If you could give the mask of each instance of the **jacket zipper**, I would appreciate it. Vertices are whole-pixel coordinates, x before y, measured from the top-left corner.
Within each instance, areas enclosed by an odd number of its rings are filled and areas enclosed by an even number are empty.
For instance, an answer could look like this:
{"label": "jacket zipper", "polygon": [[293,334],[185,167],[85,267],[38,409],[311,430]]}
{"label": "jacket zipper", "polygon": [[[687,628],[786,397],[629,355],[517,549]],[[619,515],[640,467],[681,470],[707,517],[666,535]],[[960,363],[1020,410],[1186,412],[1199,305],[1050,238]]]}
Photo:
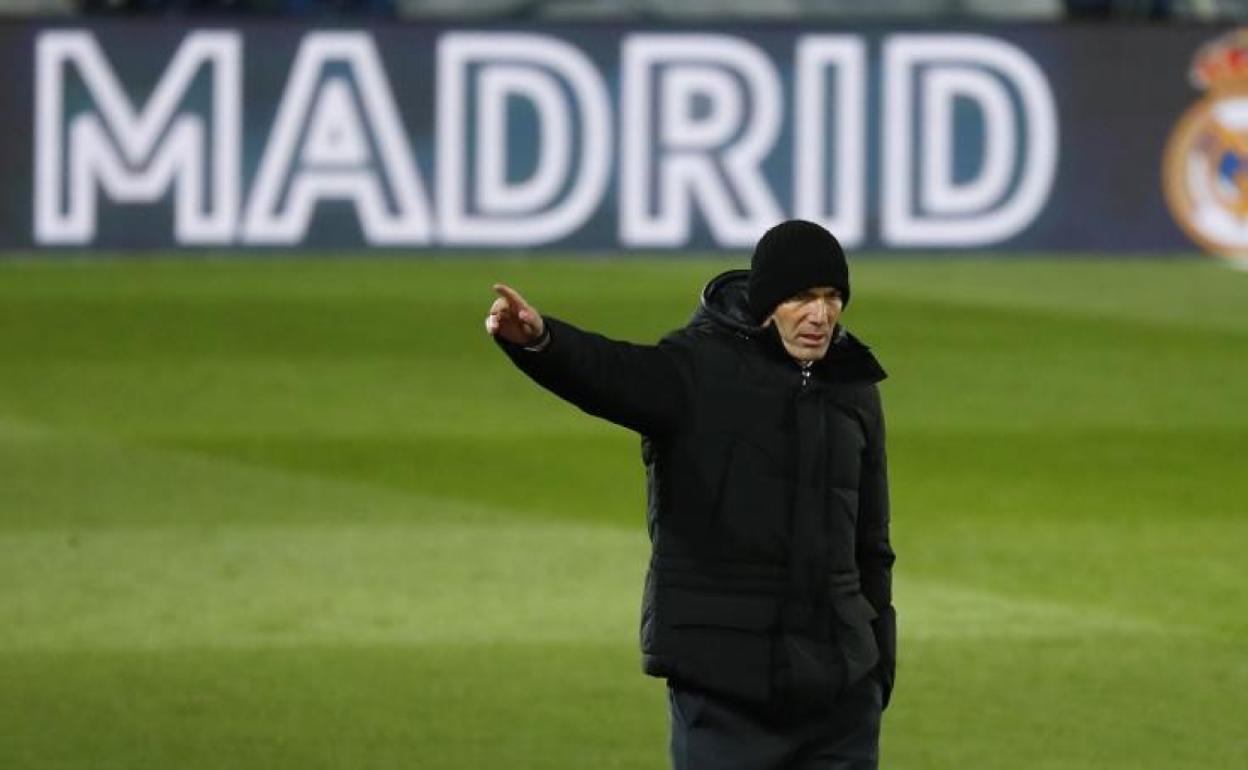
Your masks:
{"label": "jacket zipper", "polygon": [[812,366],[808,361],[806,364],[799,364],[801,377],[801,389],[806,389],[810,379]]}

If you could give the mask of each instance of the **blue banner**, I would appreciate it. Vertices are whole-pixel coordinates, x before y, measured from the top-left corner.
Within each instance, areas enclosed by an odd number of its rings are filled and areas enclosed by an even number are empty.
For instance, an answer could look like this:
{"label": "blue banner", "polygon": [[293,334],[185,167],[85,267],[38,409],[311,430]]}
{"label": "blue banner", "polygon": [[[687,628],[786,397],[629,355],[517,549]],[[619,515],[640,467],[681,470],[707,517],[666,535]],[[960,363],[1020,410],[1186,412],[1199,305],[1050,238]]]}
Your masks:
{"label": "blue banner", "polygon": [[853,249],[1136,252],[1181,251],[1248,252],[1248,98],[1239,64],[1248,48],[1233,30],[1143,26],[979,26],[956,29],[769,25],[661,28],[598,24],[468,28],[421,25],[327,28],[268,22],[199,26],[167,21],[108,21],[81,26],[8,21],[0,29],[7,76],[0,85],[0,108],[10,132],[0,151],[8,182],[0,202],[0,249],[243,249],[738,250],[748,248],[769,225],[791,216],[821,221]]}

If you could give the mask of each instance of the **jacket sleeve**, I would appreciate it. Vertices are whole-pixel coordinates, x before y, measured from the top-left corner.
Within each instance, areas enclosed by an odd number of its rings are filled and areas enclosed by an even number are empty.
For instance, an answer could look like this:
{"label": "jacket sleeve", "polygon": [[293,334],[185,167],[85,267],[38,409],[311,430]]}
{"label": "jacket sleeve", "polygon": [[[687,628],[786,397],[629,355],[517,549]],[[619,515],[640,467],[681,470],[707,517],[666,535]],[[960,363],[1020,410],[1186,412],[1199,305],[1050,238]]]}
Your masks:
{"label": "jacket sleeve", "polygon": [[896,661],[896,616],[892,601],[892,571],[895,555],[890,543],[890,518],[884,421],[878,387],[872,387],[868,413],[868,435],[862,463],[859,493],[859,513],[856,548],[863,593],[879,615],[872,625],[880,653],[879,671],[884,690],[884,703],[888,702],[894,684]]}
{"label": "jacket sleeve", "polygon": [[551,340],[541,351],[531,351],[496,337],[496,342],[518,368],[543,387],[586,412],[646,435],[657,435],[671,430],[689,410],[691,387],[680,347],[667,340],[655,345],[640,345],[613,340],[581,329],[555,318],[543,316]]}

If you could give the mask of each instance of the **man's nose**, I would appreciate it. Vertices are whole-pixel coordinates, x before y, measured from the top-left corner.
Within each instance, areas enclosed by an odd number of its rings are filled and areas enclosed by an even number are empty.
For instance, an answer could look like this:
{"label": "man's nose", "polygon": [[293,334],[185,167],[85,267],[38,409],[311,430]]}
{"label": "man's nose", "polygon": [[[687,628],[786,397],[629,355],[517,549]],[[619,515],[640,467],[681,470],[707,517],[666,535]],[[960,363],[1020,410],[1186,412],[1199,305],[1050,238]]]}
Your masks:
{"label": "man's nose", "polygon": [[829,317],[830,311],[828,304],[824,301],[820,300],[814,303],[815,306],[812,315],[812,320],[816,323],[821,325],[826,323]]}

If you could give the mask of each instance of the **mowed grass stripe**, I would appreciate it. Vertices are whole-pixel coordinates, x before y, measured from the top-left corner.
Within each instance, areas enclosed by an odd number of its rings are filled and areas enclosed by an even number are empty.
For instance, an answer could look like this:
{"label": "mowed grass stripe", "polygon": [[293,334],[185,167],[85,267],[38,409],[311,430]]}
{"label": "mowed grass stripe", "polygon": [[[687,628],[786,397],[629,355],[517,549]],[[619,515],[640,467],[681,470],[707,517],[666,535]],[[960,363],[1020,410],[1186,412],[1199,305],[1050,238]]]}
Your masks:
{"label": "mowed grass stripe", "polygon": [[[111,494],[96,483],[90,505],[105,507],[81,517],[74,528],[19,530],[0,536],[0,583],[10,587],[0,598],[0,616],[10,621],[0,633],[0,649],[156,649],[204,645],[234,647],[498,641],[521,642],[579,639],[608,642],[632,635],[645,546],[641,531],[566,523],[536,524],[498,508],[477,510],[421,496],[383,495],[368,486],[326,483],[313,476],[268,471],[166,451],[121,447],[79,437],[74,448],[66,439],[48,456],[117,481]],[[1167,626],[1084,602],[1065,605],[1051,599],[1028,599],[983,589],[975,574],[965,586],[922,579],[920,562],[916,581],[898,580],[898,604],[907,611],[907,638],[1015,638],[1175,632],[1191,633],[1194,626]],[[136,505],[131,493],[140,489],[144,505],[154,508],[162,480],[175,484],[164,492],[173,517],[139,528],[123,525],[108,511]],[[263,515],[279,499],[293,524],[274,528]],[[370,498],[401,508],[405,518],[379,518]],[[27,425],[12,433],[46,442],[52,434]],[[1009,562],[1009,552],[974,559],[976,565]],[[188,519],[197,499],[221,506]],[[1077,554],[1065,546],[1057,551],[1067,560]],[[9,497],[4,506],[10,511],[21,502]],[[113,477],[122,466],[130,476]]]}
{"label": "mowed grass stripe", "polygon": [[[129,650],[206,647],[245,648],[394,644],[581,641],[605,644],[634,637],[645,548],[640,539],[617,530],[566,524],[461,526],[427,523],[409,526],[184,529],[17,533],[0,536],[0,578],[7,587],[0,597],[0,652],[43,650]],[[897,584],[897,604],[904,609],[904,640],[1120,637],[1200,634],[1209,630],[1194,624],[1169,625],[1085,601],[1080,605],[1033,599],[911,575]]]}
{"label": "mowed grass stripe", "polygon": [[28,533],[0,535],[0,578],[8,587],[0,598],[0,650],[57,650],[339,646],[345,644],[415,645],[452,642],[620,641],[634,637],[645,545],[637,537],[614,529],[563,524],[459,525],[430,522],[409,526],[238,527]]}
{"label": "mowed grass stripe", "polygon": [[984,256],[954,259],[946,255],[927,259],[918,256],[875,262],[860,258],[854,265],[857,296],[979,305],[1013,312],[1057,310],[1068,318],[1081,318],[1092,321],[1135,322],[1184,330],[1224,331],[1244,335],[1243,297],[1248,274],[1208,258],[1099,258],[1095,255],[1073,256],[1058,259]]}
{"label": "mowed grass stripe", "polygon": [[[434,303],[357,300],[342,308],[312,304],[292,316],[279,300],[253,301],[241,319],[229,304],[200,308],[189,323],[178,303],[130,306],[111,299],[130,318],[123,324],[91,303],[7,308],[14,316],[0,340],[7,366],[0,404],[10,411],[77,428],[83,421],[105,431],[198,434],[241,432],[358,434],[398,428],[411,435],[506,433],[516,435],[535,430],[605,431],[526,385],[489,344],[480,329],[481,289],[466,286]],[[1047,309],[1010,309],[988,296],[958,301],[865,295],[854,302],[848,322],[876,348],[895,377],[886,385],[891,420],[902,431],[928,427],[950,430],[1171,426],[1248,427],[1245,411],[1232,409],[1248,371],[1248,328],[1204,330],[1174,326],[1161,311],[1172,303],[1167,286],[1158,286],[1153,301],[1159,313],[1151,318],[1136,307],[1122,320],[1085,317],[1087,308],[1046,295]],[[694,306],[694,293],[640,306],[626,293],[610,314],[577,300],[552,304],[552,311],[625,338],[647,340],[681,323]],[[421,327],[421,312],[437,319],[435,331]],[[656,287],[641,283],[626,290],[645,296]],[[1067,280],[1059,263],[1052,280]]]}
{"label": "mowed grass stripe", "polygon": [[[476,770],[482,767],[532,768],[666,768],[664,699],[661,685],[636,674],[635,650],[628,644],[545,643],[254,649],[206,649],[10,653],[0,656],[0,715],[8,732],[0,752],[5,768],[272,768]],[[883,749],[885,767],[936,770],[987,768],[1065,769],[1239,768],[1248,756],[1239,713],[1213,704],[1236,702],[1248,676],[1223,664],[1238,648],[1153,639],[1130,645],[1113,636],[1072,643],[1066,639],[946,639],[912,647],[901,673],[907,689],[888,710]],[[1145,670],[1152,698],[1139,697]]]}
{"label": "mowed grass stripe", "polygon": [[[583,640],[605,642],[632,636],[646,547],[640,530],[562,522],[536,523],[498,508],[475,509],[416,495],[383,494],[369,486],[324,482],[313,476],[267,471],[165,451],[116,447],[80,439],[74,449],[67,440],[46,456],[71,464],[95,494],[71,528],[48,528],[45,515],[26,517],[43,525],[0,534],[0,616],[8,621],[0,632],[0,649],[154,649],[208,645],[233,647],[442,642]],[[1015,597],[978,588],[974,575],[965,586],[899,579],[898,604],[907,609],[906,635],[914,638],[1078,636],[1094,632],[1158,633],[1159,625],[1094,606]],[[123,524],[116,512],[143,506],[159,510],[162,496],[169,515],[140,527]],[[290,524],[276,528],[264,513],[279,503]],[[21,501],[10,495],[4,502],[12,524]],[[115,482],[111,489],[90,479],[92,470]]]}
{"label": "mowed grass stripe", "polygon": [[302,525],[402,522],[435,515],[445,521],[466,522],[504,519],[512,515],[509,511],[412,490],[400,492],[364,482],[325,475],[266,467],[233,459],[139,444],[85,431],[74,432],[51,428],[36,422],[0,418],[0,533],[51,530],[82,533],[182,526],[211,532],[224,527],[262,527],[294,523]]}
{"label": "mowed grass stripe", "polygon": [[657,683],[636,674],[636,651],[626,642],[608,645],[580,643],[385,645],[259,649],[178,649],[129,651],[16,652],[0,655],[0,718],[5,726],[0,748],[0,767],[21,768],[236,770],[241,767],[292,770],[446,770],[583,768],[587,765],[622,770],[664,767],[664,693]]}

